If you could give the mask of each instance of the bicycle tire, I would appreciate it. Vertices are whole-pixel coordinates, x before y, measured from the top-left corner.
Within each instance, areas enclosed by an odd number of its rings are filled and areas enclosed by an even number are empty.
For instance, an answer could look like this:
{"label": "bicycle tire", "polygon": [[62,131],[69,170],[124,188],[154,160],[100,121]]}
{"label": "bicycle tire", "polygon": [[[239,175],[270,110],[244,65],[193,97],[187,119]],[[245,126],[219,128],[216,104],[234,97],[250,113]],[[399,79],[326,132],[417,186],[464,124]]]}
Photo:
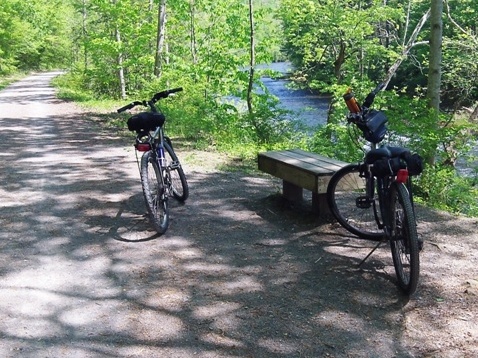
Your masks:
{"label": "bicycle tire", "polygon": [[171,183],[173,195],[178,201],[184,202],[188,198],[189,194],[189,189],[185,174],[182,167],[180,162],[171,145],[167,142],[165,142],[164,145],[167,165],[171,167],[170,173]]}
{"label": "bicycle tire", "polygon": [[393,261],[398,281],[398,285],[406,294],[410,295],[415,292],[418,284],[419,274],[419,249],[418,236],[416,226],[415,217],[408,191],[404,184],[397,183],[393,183],[390,189],[390,200],[389,213],[391,220],[390,242]]}
{"label": "bicycle tire", "polygon": [[148,151],[143,154],[141,162],[141,180],[144,197],[151,222],[158,233],[163,234],[167,231],[169,224],[169,212],[168,199],[164,189],[161,178],[161,172],[158,164],[154,158],[151,151]]}
{"label": "bicycle tire", "polygon": [[376,199],[372,202],[368,208],[360,208],[357,204],[357,198],[365,196],[365,178],[360,177],[360,165],[356,164],[349,164],[336,172],[332,177],[329,182],[327,190],[327,199],[330,211],[339,223],[347,230],[360,238],[378,241],[382,240],[384,233],[377,223],[376,217],[378,216],[378,203]]}

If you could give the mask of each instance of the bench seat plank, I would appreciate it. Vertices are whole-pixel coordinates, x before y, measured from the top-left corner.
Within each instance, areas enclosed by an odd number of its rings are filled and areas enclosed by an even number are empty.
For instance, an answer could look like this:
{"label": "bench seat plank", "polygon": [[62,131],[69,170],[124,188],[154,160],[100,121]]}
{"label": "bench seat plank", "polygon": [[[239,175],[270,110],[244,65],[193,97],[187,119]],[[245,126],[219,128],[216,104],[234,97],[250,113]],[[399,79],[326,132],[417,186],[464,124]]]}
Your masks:
{"label": "bench seat plank", "polygon": [[334,173],[348,163],[329,158],[315,153],[308,152],[298,149],[290,149],[292,150],[271,151],[258,154],[258,168],[262,171],[279,178],[283,180],[283,196],[289,200],[294,201],[302,200],[303,188],[312,192],[312,204],[314,209],[320,213],[328,213],[328,207],[326,197],[327,187],[331,177]]}
{"label": "bench seat plank", "polygon": [[328,183],[331,176],[340,168],[348,164],[343,162],[298,149],[293,150],[273,151],[258,154],[258,166],[260,170],[315,193],[326,193]]}

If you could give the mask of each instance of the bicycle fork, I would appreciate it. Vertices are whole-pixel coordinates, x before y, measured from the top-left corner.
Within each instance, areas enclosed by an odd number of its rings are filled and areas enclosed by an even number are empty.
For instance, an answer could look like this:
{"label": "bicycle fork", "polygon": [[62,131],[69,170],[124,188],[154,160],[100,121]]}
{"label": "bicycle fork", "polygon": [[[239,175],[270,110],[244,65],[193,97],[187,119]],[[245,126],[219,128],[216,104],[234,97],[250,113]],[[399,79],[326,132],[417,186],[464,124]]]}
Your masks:
{"label": "bicycle fork", "polygon": [[172,188],[171,171],[175,168],[179,167],[179,162],[174,162],[168,163],[165,156],[165,150],[161,141],[157,149],[157,159],[161,174],[161,178],[163,189],[162,195],[165,201],[172,195]]}

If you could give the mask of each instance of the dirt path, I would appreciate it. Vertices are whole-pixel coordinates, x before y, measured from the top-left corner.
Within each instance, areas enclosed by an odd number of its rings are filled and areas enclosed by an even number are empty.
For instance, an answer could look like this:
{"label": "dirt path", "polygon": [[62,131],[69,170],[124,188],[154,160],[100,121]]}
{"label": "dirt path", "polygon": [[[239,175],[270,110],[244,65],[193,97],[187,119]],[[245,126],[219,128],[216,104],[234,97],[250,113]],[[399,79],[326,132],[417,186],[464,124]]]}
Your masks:
{"label": "dirt path", "polygon": [[358,357],[473,357],[478,355],[478,247],[477,221],[421,209],[419,229],[427,241],[422,257],[422,273],[418,293],[410,301],[401,296],[395,284],[389,249],[380,249],[360,270],[357,265],[370,249],[371,243],[355,240],[334,224],[318,218],[309,211],[309,204],[292,208],[278,196],[279,182],[266,176],[220,171],[211,165],[228,159],[216,154],[179,150],[191,187],[190,198],[185,205],[173,207],[170,230],[160,238],[153,233],[146,218],[134,153],[128,141],[115,136],[73,105],[56,100],[48,82],[55,74],[39,74],[28,78],[0,92],[0,193],[0,357]]}

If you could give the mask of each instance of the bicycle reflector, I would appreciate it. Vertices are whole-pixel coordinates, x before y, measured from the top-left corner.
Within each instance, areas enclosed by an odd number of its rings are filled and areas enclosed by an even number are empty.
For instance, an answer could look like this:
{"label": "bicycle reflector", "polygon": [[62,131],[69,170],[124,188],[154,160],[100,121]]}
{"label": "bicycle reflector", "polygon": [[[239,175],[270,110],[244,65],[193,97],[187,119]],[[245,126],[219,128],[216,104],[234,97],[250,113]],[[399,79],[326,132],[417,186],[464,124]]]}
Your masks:
{"label": "bicycle reflector", "polygon": [[406,183],[408,179],[409,173],[408,174],[408,169],[400,169],[397,174],[396,181],[400,183]]}
{"label": "bicycle reflector", "polygon": [[138,151],[143,152],[149,151],[151,148],[149,143],[137,143],[135,146]]}

